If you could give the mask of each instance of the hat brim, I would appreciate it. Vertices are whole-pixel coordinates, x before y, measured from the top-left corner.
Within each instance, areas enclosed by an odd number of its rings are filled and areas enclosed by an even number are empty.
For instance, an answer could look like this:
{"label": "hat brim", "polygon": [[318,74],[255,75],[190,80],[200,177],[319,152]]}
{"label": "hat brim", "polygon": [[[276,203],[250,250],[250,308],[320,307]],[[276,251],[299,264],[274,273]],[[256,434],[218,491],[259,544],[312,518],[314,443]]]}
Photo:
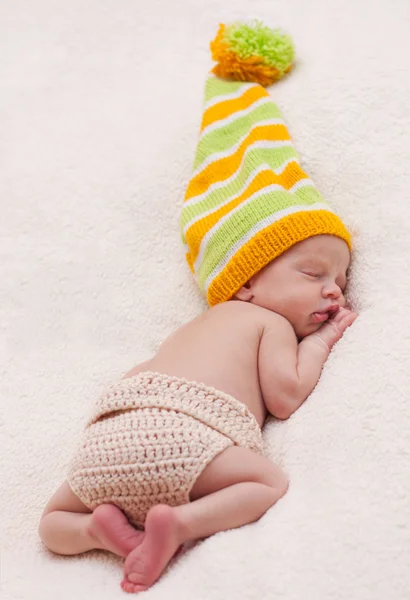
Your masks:
{"label": "hat brim", "polygon": [[220,272],[213,277],[206,292],[208,303],[212,306],[231,299],[240,288],[248,282],[250,278],[297,243],[318,235],[333,235],[344,240],[351,251],[351,236],[340,218],[331,211],[322,210],[293,213],[273,223],[260,231],[241,247],[227,263],[220,268]]}

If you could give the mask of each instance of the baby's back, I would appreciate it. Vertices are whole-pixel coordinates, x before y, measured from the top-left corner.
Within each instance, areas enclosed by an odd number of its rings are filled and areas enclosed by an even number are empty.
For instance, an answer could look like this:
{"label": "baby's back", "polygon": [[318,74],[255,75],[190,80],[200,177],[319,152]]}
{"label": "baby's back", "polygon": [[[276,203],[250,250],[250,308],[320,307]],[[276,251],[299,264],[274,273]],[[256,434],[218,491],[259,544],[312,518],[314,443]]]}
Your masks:
{"label": "baby's back", "polygon": [[264,317],[265,309],[246,303],[232,301],[213,307],[197,318],[177,330],[164,341],[155,357],[132,371],[129,375],[135,374],[142,370],[162,373],[203,383],[233,396],[247,405],[261,427],[266,416],[266,412],[259,383],[258,370],[258,350],[264,327]]}

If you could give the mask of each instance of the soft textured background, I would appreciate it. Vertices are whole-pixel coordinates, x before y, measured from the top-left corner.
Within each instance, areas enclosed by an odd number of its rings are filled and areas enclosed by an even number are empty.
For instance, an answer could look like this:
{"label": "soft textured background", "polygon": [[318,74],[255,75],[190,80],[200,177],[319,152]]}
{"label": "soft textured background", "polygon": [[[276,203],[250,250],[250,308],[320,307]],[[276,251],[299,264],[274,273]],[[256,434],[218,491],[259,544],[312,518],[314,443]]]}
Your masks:
{"label": "soft textured background", "polygon": [[151,354],[170,331],[205,308],[184,262],[177,218],[189,177],[201,115],[203,84],[210,62],[208,46],[220,22],[256,16],[286,28],[294,37],[299,58],[293,74],[271,90],[287,121],[306,170],[356,234],[350,294],[361,317],[333,351],[317,388],[305,405],[287,423],[269,423],[265,431],[272,455],[288,472],[292,483],[288,495],[257,524],[215,536],[186,553],[144,598],[317,600],[407,600],[410,596],[410,458],[409,339],[410,279],[408,264],[409,219],[410,9],[409,0],[269,0],[180,0],[171,3],[164,0],[3,0],[0,5],[1,279],[1,390],[5,421],[2,437],[1,513],[3,520],[2,598],[31,600],[124,599],[120,586],[121,562],[102,554],[66,559],[50,555],[38,542],[36,527],[45,501],[62,479],[93,400],[106,384]]}

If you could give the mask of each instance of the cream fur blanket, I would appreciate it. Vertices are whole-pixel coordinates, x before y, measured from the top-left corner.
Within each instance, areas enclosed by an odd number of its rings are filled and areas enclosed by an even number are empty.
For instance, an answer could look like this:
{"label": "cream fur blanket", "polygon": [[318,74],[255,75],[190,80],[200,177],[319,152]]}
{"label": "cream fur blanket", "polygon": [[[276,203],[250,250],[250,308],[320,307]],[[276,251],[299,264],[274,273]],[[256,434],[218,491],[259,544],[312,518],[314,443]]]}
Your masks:
{"label": "cream fur blanket", "polygon": [[45,501],[62,479],[95,396],[110,382],[151,354],[169,332],[205,307],[185,265],[178,227],[178,214],[190,173],[201,116],[203,84],[211,63],[208,47],[219,23],[252,16],[286,28],[295,40],[299,60],[293,74],[270,90],[287,121],[307,172],[355,233],[355,251],[350,290],[360,317],[334,350],[313,395],[287,423],[270,422],[264,431],[272,455],[287,470],[292,484],[286,497],[256,524],[217,535],[184,554],[144,599],[160,599],[407,600],[410,596],[410,431],[409,324],[410,297],[409,250],[410,3],[406,0],[337,0],[205,1],[69,0],[3,0],[0,19],[1,219],[1,382],[4,422],[2,437],[2,598],[30,600],[125,599],[120,587],[121,562],[101,553],[70,559],[53,557],[38,542],[36,527]]}

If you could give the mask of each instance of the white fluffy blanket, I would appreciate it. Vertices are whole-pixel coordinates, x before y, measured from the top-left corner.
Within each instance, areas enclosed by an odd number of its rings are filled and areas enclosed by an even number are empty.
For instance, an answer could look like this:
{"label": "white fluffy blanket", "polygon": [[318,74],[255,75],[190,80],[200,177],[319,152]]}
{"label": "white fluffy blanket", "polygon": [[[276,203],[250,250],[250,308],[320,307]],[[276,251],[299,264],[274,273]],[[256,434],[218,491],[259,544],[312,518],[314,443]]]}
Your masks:
{"label": "white fluffy blanket", "polygon": [[201,116],[204,78],[211,64],[208,46],[220,22],[256,16],[287,29],[294,36],[299,60],[292,74],[270,90],[282,110],[307,172],[356,234],[350,293],[361,316],[334,350],[311,397],[287,423],[268,422],[265,433],[272,457],[283,465],[292,480],[288,494],[256,524],[212,537],[184,554],[143,598],[158,599],[408,600],[410,596],[410,482],[409,313],[410,305],[409,244],[410,4],[407,0],[332,0],[254,0],[102,1],[5,0],[2,4],[0,100],[1,138],[1,309],[3,431],[1,513],[3,521],[2,598],[27,600],[124,599],[120,586],[121,562],[100,552],[77,558],[56,558],[38,542],[36,528],[44,503],[63,478],[94,398],[110,382],[151,354],[169,332],[205,308],[185,263],[177,220],[189,177]]}

